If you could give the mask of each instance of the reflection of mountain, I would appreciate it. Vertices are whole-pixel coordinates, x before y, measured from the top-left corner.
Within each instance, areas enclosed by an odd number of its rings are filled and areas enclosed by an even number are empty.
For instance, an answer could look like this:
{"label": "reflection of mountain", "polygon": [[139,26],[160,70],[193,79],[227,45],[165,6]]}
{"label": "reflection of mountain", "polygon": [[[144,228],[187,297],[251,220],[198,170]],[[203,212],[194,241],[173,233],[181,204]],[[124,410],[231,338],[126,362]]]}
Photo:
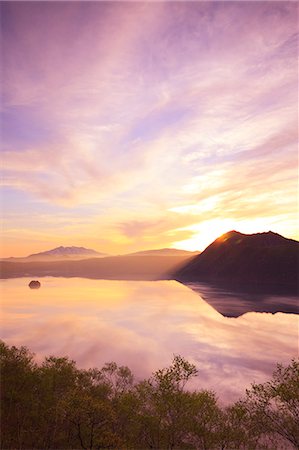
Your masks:
{"label": "reflection of mountain", "polygon": [[279,293],[277,289],[274,294],[266,290],[250,288],[250,287],[232,290],[230,286],[218,283],[218,284],[191,282],[183,283],[189,288],[196,292],[203,299],[223,316],[228,317],[238,317],[249,312],[257,312],[274,313],[278,312],[299,314],[298,297],[294,295],[293,296],[287,295],[283,292]]}
{"label": "reflection of mountain", "polygon": [[146,280],[152,280],[168,278],[168,274],[177,270],[184,264],[190,260],[190,252],[186,255],[180,256],[155,256],[151,255],[143,256],[136,256],[128,255],[111,257],[84,259],[77,261],[73,260],[61,261],[29,261],[25,262],[11,261],[4,261],[0,262],[0,268],[1,278],[11,278],[27,276],[34,277],[48,276],[71,277],[80,277],[104,279],[109,279]]}
{"label": "reflection of mountain", "polygon": [[52,261],[59,260],[74,259],[72,260],[107,256],[103,253],[100,253],[94,250],[81,247],[72,246],[70,247],[65,247],[62,246],[46,251],[30,255],[26,257],[22,258],[9,258],[5,260],[12,261],[21,261],[25,262],[36,261]]}
{"label": "reflection of mountain", "polygon": [[203,281],[224,282],[228,285],[232,285],[245,287],[246,284],[260,288],[271,285],[279,286],[291,291],[295,291],[298,287],[298,268],[299,242],[285,238],[273,232],[246,235],[235,231],[231,231],[218,238],[199,255],[194,258],[174,274],[174,278],[181,281]]}

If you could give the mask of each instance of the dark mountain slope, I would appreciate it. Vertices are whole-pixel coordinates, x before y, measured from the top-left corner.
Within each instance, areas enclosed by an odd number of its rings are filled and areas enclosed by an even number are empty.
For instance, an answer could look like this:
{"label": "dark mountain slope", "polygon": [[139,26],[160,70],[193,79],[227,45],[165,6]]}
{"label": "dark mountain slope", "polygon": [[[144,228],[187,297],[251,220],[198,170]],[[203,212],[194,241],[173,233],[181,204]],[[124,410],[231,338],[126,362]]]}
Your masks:
{"label": "dark mountain slope", "polygon": [[205,281],[203,280],[224,281],[227,283],[245,283],[258,285],[271,284],[283,285],[288,286],[295,290],[298,285],[298,268],[299,242],[289,239],[283,237],[278,234],[271,232],[248,235],[240,233],[236,231],[230,231],[217,239],[201,253],[174,274],[174,278],[181,281]]}

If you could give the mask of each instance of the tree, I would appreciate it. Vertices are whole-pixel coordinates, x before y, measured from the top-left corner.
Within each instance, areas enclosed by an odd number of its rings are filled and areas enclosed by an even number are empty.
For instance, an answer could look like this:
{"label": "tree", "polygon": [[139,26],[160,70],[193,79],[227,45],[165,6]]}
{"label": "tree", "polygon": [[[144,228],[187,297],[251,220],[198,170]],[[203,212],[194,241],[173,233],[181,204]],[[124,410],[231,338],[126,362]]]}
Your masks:
{"label": "tree", "polygon": [[184,388],[189,379],[197,374],[197,370],[195,366],[179,356],[175,356],[170,367],[156,371],[150,379],[140,383],[137,387],[137,394],[139,402],[139,437],[140,441],[144,447],[172,449],[177,448],[187,448],[190,446],[184,442],[183,438],[187,424],[190,419],[189,411],[190,409],[190,394],[184,391]]}
{"label": "tree", "polygon": [[34,423],[37,417],[35,405],[36,405],[36,394],[37,366],[34,360],[34,355],[25,347],[16,348],[15,346],[10,347],[0,340],[1,387],[1,408],[2,412],[1,417],[2,428],[1,437],[1,448],[24,448],[29,437]]}
{"label": "tree", "polygon": [[61,412],[64,417],[71,425],[70,431],[73,438],[74,448],[78,448],[78,443],[82,449],[100,449],[117,447],[121,442],[113,430],[113,425],[116,419],[115,413],[110,403],[100,398],[96,394],[96,389],[90,392],[85,392],[80,389],[73,391],[64,399],[60,403]]}
{"label": "tree", "polygon": [[179,356],[175,356],[170,366],[157,371],[147,380],[135,383],[130,369],[113,363],[105,364],[102,369],[79,370],[74,362],[68,358],[47,357],[40,366],[35,363],[33,354],[25,347],[10,347],[0,341],[1,383],[1,449],[55,449],[78,448],[93,450],[109,448],[122,448],[131,449],[144,448],[172,450],[177,449],[220,450],[239,450],[286,449],[292,446],[299,449],[299,361],[294,360],[286,367],[278,365],[271,381],[263,384],[253,384],[245,399],[225,408],[220,408],[215,394],[211,391],[188,391],[185,384],[198,373],[195,366]]}
{"label": "tree", "polygon": [[278,364],[273,376],[272,380],[263,384],[253,384],[251,389],[247,391],[247,399],[243,404],[250,416],[257,426],[262,427],[265,434],[271,434],[278,435],[298,449],[299,447],[299,361],[293,358],[290,365],[285,366]]}
{"label": "tree", "polygon": [[73,391],[76,386],[80,371],[76,367],[75,362],[66,357],[62,357],[58,358],[53,356],[47,357],[37,371],[38,379],[37,388],[38,396],[37,405],[39,416],[39,422],[38,427],[41,432],[39,440],[40,447],[45,449],[52,448],[59,448],[64,442],[66,433],[68,429],[67,424],[64,420],[59,405],[61,399],[66,397],[69,393]]}
{"label": "tree", "polygon": [[184,440],[191,443],[193,448],[200,450],[212,450],[222,448],[219,444],[221,440],[221,436],[223,413],[218,405],[215,393],[205,390],[189,393],[189,405],[188,412],[189,420],[186,421],[185,435]]}

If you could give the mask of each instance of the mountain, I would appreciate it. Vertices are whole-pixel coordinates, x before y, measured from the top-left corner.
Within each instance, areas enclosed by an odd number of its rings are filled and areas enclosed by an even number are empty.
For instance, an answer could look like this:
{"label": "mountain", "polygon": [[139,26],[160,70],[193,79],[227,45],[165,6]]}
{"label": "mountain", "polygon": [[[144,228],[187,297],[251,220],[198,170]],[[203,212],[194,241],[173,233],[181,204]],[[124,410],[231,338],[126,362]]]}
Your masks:
{"label": "mountain", "polygon": [[158,256],[148,255],[136,256],[125,255],[121,256],[100,257],[77,260],[56,259],[48,260],[31,260],[27,258],[26,261],[12,260],[0,261],[0,278],[11,278],[28,276],[33,277],[51,276],[72,277],[81,277],[99,279],[138,280],[146,280],[169,279],[169,274],[174,272],[184,265],[194,257],[189,255],[169,256]]}
{"label": "mountain", "polygon": [[157,249],[141,251],[129,254],[131,256],[193,256],[198,254],[201,252],[197,251],[193,252],[185,250],[170,248],[165,248],[161,249]]}
{"label": "mountain", "polygon": [[92,249],[88,249],[83,247],[75,247],[77,246],[65,247],[61,246],[50,250],[39,253],[29,255],[28,258],[34,258],[38,257],[38,258],[46,256],[62,257],[67,256],[90,256],[88,257],[97,256],[104,256],[104,254],[96,251]]}
{"label": "mountain", "polygon": [[69,260],[74,260],[107,256],[106,254],[98,252],[94,250],[76,246],[66,247],[61,246],[56,248],[46,251],[30,255],[26,257],[20,258],[7,258],[6,261],[19,262],[42,261]]}
{"label": "mountain", "polygon": [[294,240],[285,238],[278,234],[272,232],[260,233],[249,235],[240,233],[236,231],[230,231],[217,239],[203,251],[203,252],[174,273],[174,278],[180,281],[206,281],[221,282],[229,284],[234,284],[253,285],[259,287],[270,285],[283,286],[292,290],[296,291],[298,287],[298,270],[299,242]]}
{"label": "mountain", "polygon": [[[94,250],[81,247],[65,247],[61,246],[54,249],[30,255],[26,257],[22,257],[0,258],[1,261],[22,262],[38,261],[71,260],[85,259],[89,258],[110,257],[107,254],[98,252]],[[185,257],[185,258],[194,256],[200,253],[199,251],[191,252],[192,251],[168,248],[164,248],[162,249],[147,250],[123,255],[117,255],[114,257],[121,256],[152,256]]]}

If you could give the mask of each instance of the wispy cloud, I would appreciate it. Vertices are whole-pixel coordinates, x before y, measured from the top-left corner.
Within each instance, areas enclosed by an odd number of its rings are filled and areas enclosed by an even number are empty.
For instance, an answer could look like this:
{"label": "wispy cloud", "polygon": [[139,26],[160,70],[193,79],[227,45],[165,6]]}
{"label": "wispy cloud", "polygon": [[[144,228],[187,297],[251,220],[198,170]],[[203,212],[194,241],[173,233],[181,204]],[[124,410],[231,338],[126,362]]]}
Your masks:
{"label": "wispy cloud", "polygon": [[[191,233],[186,227],[193,226],[190,217],[199,225],[215,218],[250,221],[263,216],[266,224],[278,223],[279,231],[294,237],[293,213],[296,209],[296,167],[298,103],[296,94],[298,77],[296,58],[298,25],[296,20],[297,4],[290,2],[176,2],[133,3],[127,2],[59,3],[21,3],[17,5],[12,2],[2,4],[3,22],[3,92],[2,113],[4,122],[3,145],[4,186],[15,190],[19,198],[30,195],[33,204],[38,201],[60,211],[65,207],[65,217],[72,209],[76,223],[76,208],[86,205],[93,206],[94,227],[101,221],[132,243],[135,234],[152,244],[153,233],[163,228],[161,234],[170,246],[183,233]],[[78,224],[77,235],[82,235],[88,230]],[[165,220],[165,211],[170,211],[175,220]]]}

